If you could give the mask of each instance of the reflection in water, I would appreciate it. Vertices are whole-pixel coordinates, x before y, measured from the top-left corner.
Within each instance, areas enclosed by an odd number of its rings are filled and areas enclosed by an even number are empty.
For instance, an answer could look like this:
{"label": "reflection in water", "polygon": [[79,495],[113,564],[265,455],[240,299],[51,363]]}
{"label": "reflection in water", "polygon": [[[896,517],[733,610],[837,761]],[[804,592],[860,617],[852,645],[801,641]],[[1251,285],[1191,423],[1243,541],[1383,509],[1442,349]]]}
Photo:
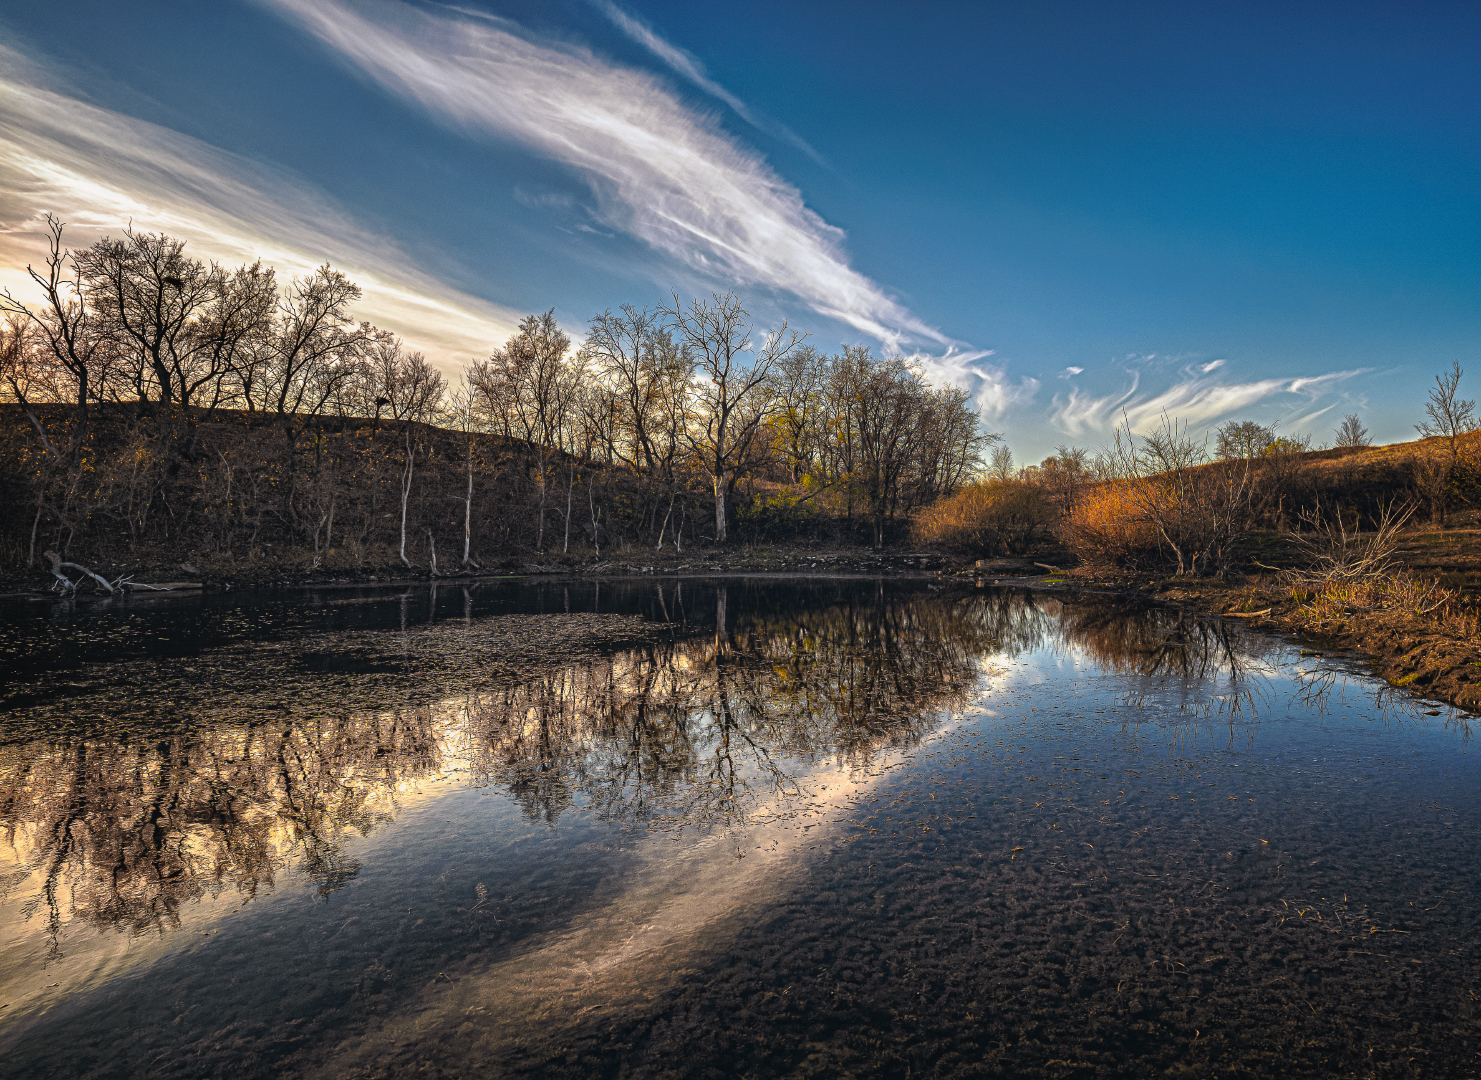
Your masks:
{"label": "reflection in water", "polygon": [[726,589],[717,590],[717,634],[632,650],[597,663],[573,666],[469,698],[463,706],[474,774],[507,786],[531,815],[552,821],[579,796],[609,819],[680,824],[733,824],[744,820],[750,805],[792,785],[795,771],[823,758],[854,767],[866,765],[882,750],[912,745],[946,711],[963,708],[978,678],[980,657],[996,651],[1036,610],[1025,601],[987,605],[975,599],[930,602],[898,597],[867,605],[830,607],[779,620],[758,619],[725,630]]}
{"label": "reflection in water", "polygon": [[[415,695],[337,639],[295,649],[303,664],[333,679],[333,699],[354,701],[351,711],[319,713],[301,698],[283,723],[222,723],[203,705],[164,737],[100,737],[12,744],[0,750],[0,824],[12,853],[11,887],[32,883],[25,914],[45,918],[54,946],[65,919],[138,933],[177,925],[183,903],[230,889],[250,899],[293,864],[327,896],[355,875],[358,863],[343,850],[346,834],[365,834],[393,816],[409,785],[457,766],[473,781],[504,785],[532,815],[551,821],[580,797],[605,817],[635,822],[723,823],[742,819],[752,799],[788,785],[795,769],[822,755],[860,764],[881,748],[908,744],[930,726],[939,710],[960,707],[976,676],[978,657],[1021,629],[1032,604],[920,603],[897,597],[871,604],[836,606],[781,621],[753,619],[727,631],[722,587],[718,632],[540,668],[531,677],[494,679],[492,686],[427,705],[391,710],[389,700]],[[282,707],[282,683],[237,672],[231,681],[242,688],[220,707],[231,717],[257,717]],[[444,687],[452,657],[418,667]],[[467,643],[430,630],[425,636],[448,652]],[[413,649],[395,633],[391,645]]]}
{"label": "reflection in water", "polygon": [[[666,994],[699,994],[692,1015],[708,1030],[731,1000],[726,964],[706,957],[761,956],[747,1005],[728,1014],[762,1033],[832,964],[796,1029],[813,1041],[818,1018],[850,992],[881,1004],[836,1021],[873,1056],[888,1015],[914,1020],[915,996],[956,992],[911,981],[941,932],[957,932],[949,985],[972,986],[949,1037],[972,1029],[979,1001],[1051,1001],[1078,955],[1096,1009],[1131,1009],[1158,933],[1183,934],[1167,969],[1186,978],[1189,942],[1247,932],[1283,933],[1288,874],[1318,866],[1299,831],[1313,816],[1301,803],[1321,783],[1358,808],[1326,819],[1325,852],[1375,831],[1342,831],[1374,812],[1354,803],[1371,782],[1369,747],[1293,778],[1318,758],[1283,742],[1291,732],[1320,741],[1327,763],[1338,728],[1301,730],[1290,725],[1289,701],[1341,716],[1348,701],[1342,670],[1304,661],[1239,625],[1109,600],[1025,592],[887,589],[872,582],[808,593],[787,586],[630,586],[625,616],[608,615],[614,591],[567,591],[492,616],[466,593],[452,611],[404,597],[351,609],[385,614],[260,647],[239,641],[179,661],[211,671],[213,685],[237,688],[222,701],[126,661],[80,678],[125,689],[70,700],[49,690],[0,726],[0,921],[9,961],[0,968],[6,1038],[40,1061],[79,1031],[102,1045],[130,1030],[141,1041],[121,1059],[229,1072],[249,1053],[263,1075],[307,1052],[291,1071],[330,1075],[411,1071],[421,1049],[464,1038],[457,1053],[466,1066],[517,1060],[590,1020],[627,1046],[633,1034],[593,1018],[638,1015]],[[1262,721],[1229,746],[1192,747],[1184,736],[1205,719]],[[108,941],[150,940],[139,984],[95,954]],[[116,987],[154,983],[170,989],[136,1020]],[[1360,878],[1339,862],[1313,897],[1345,896]],[[299,880],[306,899],[230,910]],[[1234,906],[1186,934],[1184,921],[1213,901]],[[994,983],[991,972],[1038,964],[1032,977]],[[1372,714],[1373,682],[1351,679]]]}
{"label": "reflection in water", "polygon": [[[707,825],[743,822],[750,806],[790,786],[796,769],[823,758],[859,768],[880,751],[910,746],[945,712],[965,707],[986,655],[1019,653],[1055,642],[1082,650],[1105,668],[1200,683],[1220,674],[1235,683],[1267,643],[1223,622],[1103,600],[1065,604],[1028,593],[997,592],[935,597],[894,596],[727,625],[727,589],[716,589],[716,632],[551,667],[438,703],[392,711],[375,710],[377,665],[340,649],[297,649],[304,666],[361,682],[340,690],[360,708],[273,724],[217,724],[203,708],[185,733],[146,741],[97,739],[12,745],[0,750],[0,824],[18,858],[13,883],[39,873],[39,890],[28,906],[60,930],[65,895],[70,915],[96,927],[114,926],[137,933],[176,924],[182,903],[228,889],[253,897],[293,863],[327,896],[355,875],[357,863],[342,851],[345,833],[364,835],[393,816],[406,785],[457,765],[475,782],[500,784],[533,816],[551,823],[580,798],[604,818],[647,824]],[[276,703],[281,688],[267,681],[231,697],[232,715],[260,716]]]}
{"label": "reflection in water", "polygon": [[[1083,650],[1104,667],[1195,683],[1220,673],[1236,683],[1258,640],[1220,623],[1160,610],[1133,611],[1108,600],[1068,604],[1027,593],[871,597],[779,617],[759,613],[733,619],[724,586],[717,589],[715,631],[488,680],[468,676],[479,688],[423,706],[376,709],[377,699],[407,697],[404,679],[387,688],[381,669],[336,639],[295,649],[304,665],[334,676],[335,697],[356,703],[348,712],[316,713],[301,702],[284,723],[220,723],[200,705],[184,729],[160,738],[94,738],[10,745],[0,750],[0,824],[13,854],[12,888],[30,882],[25,913],[45,919],[54,952],[67,919],[137,934],[178,925],[182,904],[228,891],[254,898],[292,865],[327,896],[355,876],[359,865],[344,843],[391,819],[410,787],[445,770],[509,790],[530,817],[552,823],[578,801],[604,819],[652,827],[734,826],[794,784],[799,771],[822,759],[859,769],[881,752],[913,746],[946,713],[967,707],[986,656],[1013,655],[1052,643]],[[282,693],[273,680],[242,679],[228,706],[232,717],[269,714]],[[406,643],[404,626],[393,643],[425,659],[430,646],[448,652],[467,641],[429,631],[420,646]],[[453,655],[418,666],[444,690]]]}
{"label": "reflection in water", "polygon": [[177,925],[183,903],[232,889],[248,899],[273,886],[281,870],[293,860],[326,896],[355,875],[359,865],[341,849],[345,833],[366,834],[394,813],[397,786],[437,768],[441,747],[427,709],[381,715],[328,717],[316,722],[242,728],[204,726],[193,732],[139,744],[104,739],[4,747],[0,752],[0,826],[17,857],[14,884],[36,874],[38,891],[26,904],[26,915],[44,914],[55,947],[65,914],[89,925],[139,933]]}

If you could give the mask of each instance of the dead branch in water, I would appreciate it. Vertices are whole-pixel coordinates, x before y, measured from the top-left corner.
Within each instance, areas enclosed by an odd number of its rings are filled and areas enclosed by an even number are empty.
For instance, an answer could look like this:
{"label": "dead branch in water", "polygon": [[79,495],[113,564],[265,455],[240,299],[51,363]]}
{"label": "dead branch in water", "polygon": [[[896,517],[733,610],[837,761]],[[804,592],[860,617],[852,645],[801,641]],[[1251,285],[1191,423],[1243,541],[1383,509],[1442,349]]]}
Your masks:
{"label": "dead branch in water", "polygon": [[62,572],[64,568],[74,569],[91,578],[110,594],[114,593],[116,587],[100,575],[80,564],[63,560],[59,554],[49,549],[42,553],[51,563],[51,572],[65,591],[75,591],[77,585]]}

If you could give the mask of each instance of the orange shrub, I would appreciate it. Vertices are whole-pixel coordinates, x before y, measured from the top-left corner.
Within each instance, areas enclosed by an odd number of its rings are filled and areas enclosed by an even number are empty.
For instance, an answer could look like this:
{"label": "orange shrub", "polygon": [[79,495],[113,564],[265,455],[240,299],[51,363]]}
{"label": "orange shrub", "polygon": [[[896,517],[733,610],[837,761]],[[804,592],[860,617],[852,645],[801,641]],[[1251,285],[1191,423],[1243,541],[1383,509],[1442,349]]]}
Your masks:
{"label": "orange shrub", "polygon": [[1090,488],[1084,492],[1063,524],[1061,539],[1086,565],[1136,568],[1159,562],[1160,546],[1155,528],[1137,515],[1128,487],[1130,482],[1106,482]]}
{"label": "orange shrub", "polygon": [[917,542],[946,548],[973,556],[1019,553],[1049,534],[1057,516],[1054,504],[1038,485],[1016,481],[983,481],[968,485],[954,495],[937,502],[919,512],[914,519],[914,534]]}

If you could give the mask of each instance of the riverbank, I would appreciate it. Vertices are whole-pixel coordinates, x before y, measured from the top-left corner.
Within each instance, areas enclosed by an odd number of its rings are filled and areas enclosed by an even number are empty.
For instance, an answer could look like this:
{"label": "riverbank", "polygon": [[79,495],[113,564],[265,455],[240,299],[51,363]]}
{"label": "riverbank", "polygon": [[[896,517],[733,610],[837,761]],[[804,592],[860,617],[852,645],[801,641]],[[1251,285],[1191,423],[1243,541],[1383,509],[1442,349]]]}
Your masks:
{"label": "riverbank", "polygon": [[[519,555],[464,568],[444,560],[435,574],[431,566],[402,564],[391,550],[372,561],[353,561],[334,552],[316,561],[306,552],[288,552],[281,556],[262,554],[249,559],[197,557],[183,562],[148,561],[98,563],[87,567],[113,582],[121,578],[138,588],[168,584],[212,591],[257,588],[475,581],[482,579],[540,575],[607,576],[726,573],[869,574],[896,575],[960,571],[965,563],[938,552],[902,547],[876,551],[869,547],[804,545],[737,545],[729,547],[655,551],[647,547],[623,546],[601,553]],[[56,581],[43,567],[13,572],[0,577],[0,594],[44,594]],[[84,577],[82,593],[102,589]],[[66,571],[74,581],[80,576],[76,571]],[[1031,574],[1032,563],[1021,561]]]}
{"label": "riverbank", "polygon": [[1437,601],[1441,587],[1420,581],[1413,591],[1416,602],[1407,607],[1397,605],[1373,606],[1335,601],[1332,597],[1303,591],[1272,573],[1223,582],[1215,579],[1170,578],[1149,574],[1108,574],[1081,568],[1035,578],[1035,583],[1056,582],[1062,587],[1099,588],[1157,603],[1176,604],[1203,614],[1238,619],[1250,628],[1296,636],[1323,650],[1363,653],[1370,657],[1374,673],[1395,688],[1481,714],[1481,636],[1478,632],[1478,607],[1474,593],[1451,591],[1452,602],[1425,609],[1424,596]]}
{"label": "riverbank", "polygon": [[[1260,571],[1228,581],[1169,577],[1151,573],[1114,572],[1070,565],[1074,557],[1058,547],[1023,556],[977,561],[905,547],[877,552],[868,547],[760,545],[656,551],[631,545],[601,554],[512,557],[493,564],[432,574],[429,567],[403,565],[392,558],[353,565],[333,553],[318,566],[303,552],[241,560],[212,560],[89,567],[111,580],[127,577],[141,590],[166,585],[186,593],[268,588],[321,588],[423,584],[433,580],[456,585],[527,576],[612,577],[729,574],[927,576],[1052,588],[1092,588],[1152,602],[1182,605],[1203,614],[1237,618],[1253,628],[1295,635],[1325,649],[1366,652],[1376,673],[1394,687],[1481,713],[1481,645],[1478,640],[1474,582],[1481,559],[1481,530],[1446,530],[1406,534],[1398,559],[1419,580],[1454,584],[1458,602],[1443,611],[1321,603],[1300,593],[1276,573]],[[42,570],[0,581],[0,594],[44,596],[53,579]],[[81,587],[84,593],[98,589],[90,582]]]}

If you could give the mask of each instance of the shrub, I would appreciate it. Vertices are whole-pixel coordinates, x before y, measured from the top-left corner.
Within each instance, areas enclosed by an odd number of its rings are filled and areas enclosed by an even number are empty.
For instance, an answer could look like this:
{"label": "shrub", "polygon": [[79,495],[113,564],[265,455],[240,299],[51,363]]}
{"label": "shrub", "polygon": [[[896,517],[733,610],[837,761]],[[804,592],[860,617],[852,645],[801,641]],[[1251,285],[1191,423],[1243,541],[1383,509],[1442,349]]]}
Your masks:
{"label": "shrub", "polygon": [[1087,566],[1137,568],[1153,565],[1160,561],[1162,553],[1156,532],[1151,524],[1134,513],[1128,487],[1133,483],[1145,484],[1145,481],[1114,481],[1096,485],[1083,493],[1061,527],[1061,538]]}
{"label": "shrub", "polygon": [[963,554],[977,557],[1024,552],[1034,543],[1047,537],[1057,517],[1054,504],[1039,486],[1019,481],[988,480],[974,483],[924,509],[915,517],[914,534],[917,542],[943,547]]}

